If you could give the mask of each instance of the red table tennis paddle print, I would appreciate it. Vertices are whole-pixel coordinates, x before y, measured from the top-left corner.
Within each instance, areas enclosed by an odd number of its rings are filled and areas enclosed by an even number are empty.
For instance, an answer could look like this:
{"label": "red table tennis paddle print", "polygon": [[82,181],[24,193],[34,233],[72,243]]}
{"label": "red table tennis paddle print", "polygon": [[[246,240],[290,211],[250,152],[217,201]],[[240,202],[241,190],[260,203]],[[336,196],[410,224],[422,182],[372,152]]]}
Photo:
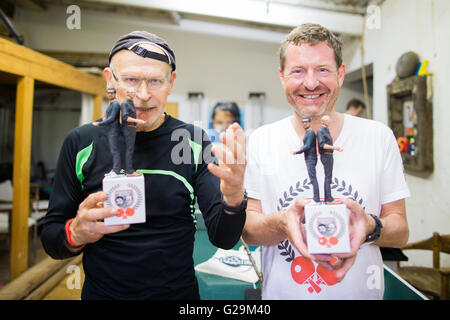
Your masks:
{"label": "red table tennis paddle print", "polygon": [[317,268],[316,273],[317,271],[317,275],[318,281],[317,279],[317,284],[325,284],[329,286],[331,286],[337,284],[336,275],[336,271],[330,272],[320,265]]}
{"label": "red table tennis paddle print", "polygon": [[[336,277],[336,271],[330,272],[323,267],[318,265],[316,270],[316,264],[312,261],[301,256],[299,257],[295,257],[296,253],[287,239],[278,244],[278,249],[281,250],[280,254],[285,257],[285,261],[291,263],[291,275],[293,280],[300,285],[307,285],[307,289],[309,293],[320,293],[325,287],[337,284]],[[331,262],[331,264],[337,263],[338,259],[334,258]]]}
{"label": "red table tennis paddle print", "polygon": [[121,217],[124,219],[127,219],[127,217],[132,216],[134,215],[135,211],[133,208],[126,208],[126,210],[124,210],[121,208],[120,208],[117,210],[118,212],[116,216]]}
{"label": "red table tennis paddle print", "polygon": [[297,257],[292,261],[291,266],[291,274],[294,281],[301,285],[305,284],[309,284],[308,290],[311,294],[315,290],[318,294],[322,289],[315,283],[314,278],[316,271],[314,263],[310,260],[306,259],[303,257]]}

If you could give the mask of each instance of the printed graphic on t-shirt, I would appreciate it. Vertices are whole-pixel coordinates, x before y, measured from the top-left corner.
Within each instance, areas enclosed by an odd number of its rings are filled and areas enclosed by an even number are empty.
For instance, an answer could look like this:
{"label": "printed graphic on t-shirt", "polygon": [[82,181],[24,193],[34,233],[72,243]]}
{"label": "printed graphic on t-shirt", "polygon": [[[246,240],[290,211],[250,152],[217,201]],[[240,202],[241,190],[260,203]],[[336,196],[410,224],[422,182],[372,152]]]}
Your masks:
{"label": "printed graphic on t-shirt", "polygon": [[[287,239],[280,242],[278,245],[280,255],[284,257],[286,262],[290,264],[291,276],[293,281],[302,286],[311,294],[317,294],[328,287],[336,284],[336,271],[331,272],[315,262],[307,259],[301,256],[296,257],[296,254],[290,242]],[[287,209],[295,200],[299,196],[304,192],[312,187],[309,179],[299,180],[295,185],[290,186],[288,190],[283,192],[283,196],[278,199],[277,209],[278,211]],[[344,180],[336,177],[332,180],[331,189],[334,190],[333,195],[336,199],[342,198],[348,198],[352,199],[365,208],[363,205],[363,200],[357,190]],[[337,259],[330,262],[335,263]]]}

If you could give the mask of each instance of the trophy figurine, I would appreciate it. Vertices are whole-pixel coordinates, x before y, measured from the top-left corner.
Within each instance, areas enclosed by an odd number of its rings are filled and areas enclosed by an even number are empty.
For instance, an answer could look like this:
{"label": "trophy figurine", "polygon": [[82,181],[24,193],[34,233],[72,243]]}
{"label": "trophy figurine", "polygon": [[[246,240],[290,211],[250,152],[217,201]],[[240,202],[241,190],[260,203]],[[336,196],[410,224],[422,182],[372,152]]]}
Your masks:
{"label": "trophy figurine", "polygon": [[[145,187],[144,176],[134,170],[132,162],[133,157],[137,123],[145,124],[144,120],[136,119],[136,112],[132,99],[133,93],[128,91],[128,97],[120,104],[115,97],[115,88],[108,88],[107,92],[109,104],[104,117],[102,121],[92,123],[95,126],[106,126],[109,146],[113,160],[113,167],[111,171],[105,174],[103,181],[103,190],[108,196],[103,207],[116,207],[118,212],[116,216],[109,217],[104,219],[105,225],[112,225],[142,223],[146,222],[145,197]],[[123,158],[120,151],[121,136],[125,146],[125,153]],[[124,159],[125,168],[122,175],[122,159]]]}
{"label": "trophy figurine", "polygon": [[[322,127],[318,130],[317,136],[311,128],[311,118],[306,116],[302,117],[302,123],[305,130],[305,134],[302,148],[292,154],[299,154],[304,153],[305,160],[309,177],[313,188],[313,198],[314,202],[310,203],[305,206],[305,217],[304,221],[307,234],[308,251],[312,254],[320,254],[345,253],[350,252],[349,227],[349,219],[350,211],[346,208],[345,204],[340,204],[331,196],[331,186],[333,166],[333,151],[343,152],[342,148],[333,145],[333,141],[328,128],[330,117],[325,115],[321,119]],[[320,201],[319,189],[316,174],[317,155],[316,140],[318,146],[321,162],[324,168],[324,202]]]}

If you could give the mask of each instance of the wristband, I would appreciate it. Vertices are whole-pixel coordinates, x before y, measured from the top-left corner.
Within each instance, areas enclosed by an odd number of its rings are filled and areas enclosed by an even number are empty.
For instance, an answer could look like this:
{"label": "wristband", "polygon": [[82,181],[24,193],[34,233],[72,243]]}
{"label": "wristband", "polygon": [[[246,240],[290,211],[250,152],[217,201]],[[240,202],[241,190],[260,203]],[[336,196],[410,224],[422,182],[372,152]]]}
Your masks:
{"label": "wristband", "polygon": [[383,227],[381,220],[376,216],[372,214],[369,214],[375,221],[376,226],[374,231],[366,237],[365,242],[374,242],[378,240],[380,238],[381,234],[381,230]]}
{"label": "wristband", "polygon": [[78,246],[74,245],[71,239],[70,226],[70,225],[74,219],[74,217],[66,222],[65,227],[66,239],[69,245],[74,248],[80,249],[84,247],[86,245],[84,244]]}
{"label": "wristband", "polygon": [[240,205],[236,206],[231,206],[227,205],[225,201],[222,200],[222,204],[225,211],[233,213],[241,213],[245,211],[247,207],[247,200],[248,202],[247,193],[245,189],[244,192],[243,200]]}

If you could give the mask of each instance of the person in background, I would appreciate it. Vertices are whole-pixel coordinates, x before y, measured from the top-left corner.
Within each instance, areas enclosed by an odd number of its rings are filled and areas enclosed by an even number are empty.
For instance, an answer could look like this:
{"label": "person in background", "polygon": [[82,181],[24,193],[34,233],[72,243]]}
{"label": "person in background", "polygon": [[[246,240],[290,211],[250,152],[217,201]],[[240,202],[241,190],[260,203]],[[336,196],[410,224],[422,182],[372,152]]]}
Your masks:
{"label": "person in background", "polygon": [[363,113],[365,109],[365,104],[361,101],[357,99],[353,99],[349,101],[346,108],[346,114],[353,115],[353,116],[362,117]]}
{"label": "person in background", "polygon": [[234,102],[218,102],[214,107],[212,111],[212,127],[208,131],[209,137],[210,135],[211,142],[215,142],[220,143],[219,137],[221,132],[223,132],[228,129],[229,126],[235,122],[241,125],[240,115],[240,111],[238,105]]}

